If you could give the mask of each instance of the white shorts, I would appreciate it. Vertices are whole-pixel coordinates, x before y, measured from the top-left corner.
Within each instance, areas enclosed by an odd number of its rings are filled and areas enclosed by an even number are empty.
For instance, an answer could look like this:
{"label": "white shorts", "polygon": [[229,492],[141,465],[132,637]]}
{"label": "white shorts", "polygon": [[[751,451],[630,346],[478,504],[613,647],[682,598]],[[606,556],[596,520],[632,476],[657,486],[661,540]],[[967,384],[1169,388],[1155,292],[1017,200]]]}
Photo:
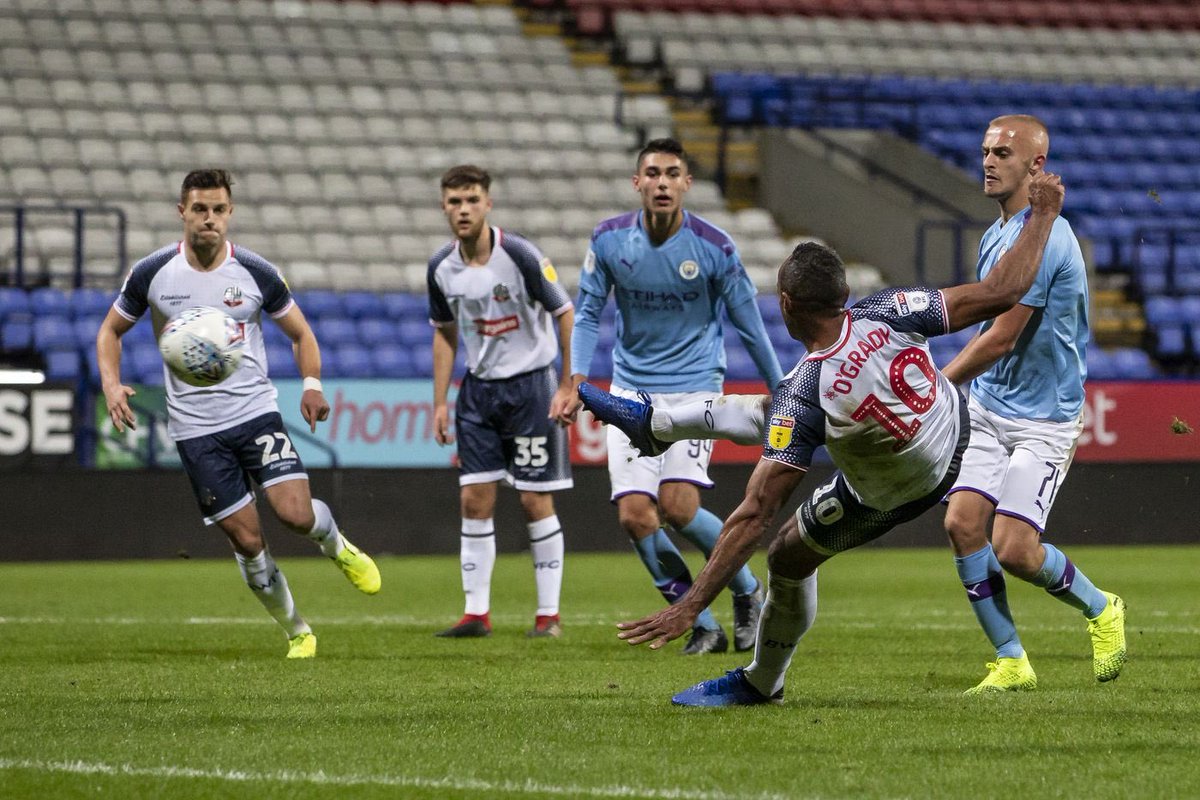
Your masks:
{"label": "white shorts", "polygon": [[997,513],[1023,520],[1043,533],[1047,517],[1072,461],[1077,440],[1082,430],[1082,417],[1070,422],[1039,421],[1007,418],[990,411],[971,398],[969,404],[971,436],[958,479],[948,494],[960,491],[973,491],[985,497],[995,505]]}
{"label": "white shorts", "polygon": [[[702,488],[712,488],[713,484],[707,473],[714,441],[696,439],[677,442],[658,457],[641,457],[626,435],[611,424],[607,428],[607,447],[612,501],[626,494],[641,493],[657,500],[660,483],[673,481],[690,483]],[[652,402],[656,408],[673,408],[686,404],[718,397],[717,392],[652,393]],[[636,399],[638,392],[612,385],[609,392],[618,397]]]}

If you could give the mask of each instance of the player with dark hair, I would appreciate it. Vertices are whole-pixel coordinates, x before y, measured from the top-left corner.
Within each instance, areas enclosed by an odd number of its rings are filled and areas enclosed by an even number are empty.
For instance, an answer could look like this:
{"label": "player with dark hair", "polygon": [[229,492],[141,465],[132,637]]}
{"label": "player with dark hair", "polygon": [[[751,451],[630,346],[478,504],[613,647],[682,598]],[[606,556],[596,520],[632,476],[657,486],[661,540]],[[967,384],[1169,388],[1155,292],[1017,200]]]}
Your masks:
{"label": "player with dark hair", "polygon": [[[943,372],[954,384],[970,383],[971,442],[958,480],[950,490],[945,526],[956,555],[955,563],[975,614],[997,653],[985,679],[966,693],[1035,689],[1036,679],[1008,607],[1003,570],[1046,590],[1050,595],[1080,611],[1086,619],[1092,645],[1094,676],[1101,682],[1117,678],[1126,659],[1125,604],[1119,596],[1099,590],[1067,556],[1042,538],[1047,517],[1072,461],[1082,422],[1088,334],[1088,299],[1086,270],[1080,246],[1067,220],[1059,220],[1052,233],[1033,286],[1014,308],[987,322]],[[990,122],[982,143],[985,194],[999,203],[1000,217],[981,238],[978,275],[984,279],[1020,233],[1031,181],[1042,172],[1049,150],[1049,133],[1040,119],[1026,115],[1005,115]]]}
{"label": "player with dark hair", "polygon": [[552,406],[574,395],[574,384],[558,378],[553,364],[561,349],[563,364],[570,364],[570,345],[574,315],[572,302],[558,283],[554,267],[529,240],[488,224],[490,175],[478,166],[463,165],[450,168],[441,179],[441,204],[454,237],[430,258],[428,276],[430,319],[433,325],[435,437],[439,444],[453,443],[447,400],[460,333],[467,349],[467,369],[456,400],[455,426],[457,430],[461,513],[460,566],[466,602],[464,616],[453,626],[436,634],[447,637],[490,636],[490,583],[496,555],[494,519],[498,483],[502,480],[516,487],[526,519],[538,596],[534,625],[526,634],[532,637],[558,637],[561,633],[559,606],[565,542],[551,493],[572,487],[566,429],[552,418]]}
{"label": "player with dark hair", "polygon": [[831,249],[812,243],[801,244],[779,269],[778,287],[781,310],[790,335],[810,351],[771,397],[752,398],[748,403],[698,403],[666,410],[608,394],[586,384],[579,388],[585,405],[600,419],[623,428],[641,450],[651,452],[675,438],[703,436],[744,440],[757,429],[764,452],[748,483],[744,499],[725,524],[712,556],[684,599],[648,618],[619,624],[621,639],[657,648],[681,635],[755,550],[763,534],[804,477],[815,448],[825,444],[838,471],[791,515],[770,545],[768,587],[752,663],[675,695],[673,703],[696,706],[747,705],[782,702],[784,677],[798,642],[816,618],[818,566],[834,555],[872,541],[937,504],[956,481],[970,432],[966,402],[954,385],[934,367],[926,338],[958,330],[1009,309],[1028,291],[1062,204],[1063,190],[1057,176],[1041,174],[1030,181],[1031,210],[1025,215],[1022,233],[983,281],[941,290],[923,287],[884,290],[844,309],[848,291],[840,258]]}
{"label": "player with dark hair", "polygon": [[217,307],[241,324],[245,339],[242,367],[219,384],[202,388],[185,384],[164,368],[168,414],[168,432],[176,445],[207,525],[217,525],[230,540],[246,584],[288,635],[288,658],[310,658],[316,655],[316,637],[297,611],[287,581],[267,550],[251,482],[259,484],[277,518],[289,529],[314,541],[361,592],[378,593],[382,582],[375,563],[342,536],[326,503],[311,497],[308,478],[279,414],[275,389],[269,380],[260,318],[265,311],[292,340],[303,383],[301,414],[312,429],[330,413],[319,378],[321,362],[317,340],[276,267],[256,254],[226,240],[227,228],[233,209],[230,175],[223,169],[191,171],[182,182],[179,210],[185,237],[136,262],[100,328],[96,344],[101,383],[110,419],[119,432],[136,423],[129,401],[135,390],[120,381],[121,339],[148,309],[157,336],[171,319],[189,307]]}
{"label": "player with dark hair", "polygon": [[[677,140],[659,139],[649,142],[638,155],[633,185],[642,200],[642,208],[604,221],[597,225],[583,266],[571,363],[575,387],[586,379],[596,349],[600,316],[610,293],[615,294],[617,342],[613,354],[613,393],[632,398],[634,386],[652,393],[655,403],[664,407],[715,397],[722,389],[725,370],[722,317],[727,315],[771,391],[783,376],[755,300],[755,289],[742,264],[734,243],[726,233],[683,208],[684,197],[692,182],[687,155]],[[708,473],[712,443],[698,439],[676,445],[654,459],[638,459],[625,434],[612,427],[607,433],[608,465],[619,521],[665,600],[675,602],[691,586],[691,575],[680,553],[661,526],[665,523],[709,555],[721,529],[721,519],[700,505],[699,487],[712,488]],[[739,651],[751,648],[762,596],[761,585],[747,567],[733,575],[734,647]],[[726,651],[728,637],[707,609],[698,618],[685,655]],[[576,397],[558,414],[569,419],[579,407]]]}

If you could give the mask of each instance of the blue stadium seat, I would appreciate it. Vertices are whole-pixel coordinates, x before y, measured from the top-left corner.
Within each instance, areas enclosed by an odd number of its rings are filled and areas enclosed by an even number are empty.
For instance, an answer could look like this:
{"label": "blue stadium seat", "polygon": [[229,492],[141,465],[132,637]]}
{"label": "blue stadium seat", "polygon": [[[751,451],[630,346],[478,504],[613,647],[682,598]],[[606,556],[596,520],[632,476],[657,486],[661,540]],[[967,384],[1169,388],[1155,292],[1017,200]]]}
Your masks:
{"label": "blue stadium seat", "polygon": [[335,347],[341,345],[358,343],[358,335],[356,326],[351,320],[341,317],[327,317],[321,319],[313,325],[319,343],[325,347]]}
{"label": "blue stadium seat", "polygon": [[1111,354],[1118,378],[1128,380],[1141,380],[1154,378],[1159,376],[1157,368],[1153,364],[1148,353],[1140,348],[1118,348]]}
{"label": "blue stadium seat", "polygon": [[369,378],[374,376],[374,369],[369,348],[356,344],[344,344],[334,348],[333,358],[328,361],[336,373],[334,377],[353,378]]}
{"label": "blue stadium seat", "polygon": [[69,317],[65,315],[47,315],[36,317],[33,326],[33,343],[35,348],[42,351],[54,349],[73,348],[77,347],[77,342],[74,329]]}
{"label": "blue stadium seat", "polygon": [[382,299],[376,293],[360,291],[355,291],[342,294],[342,301],[344,312],[348,317],[355,319],[374,318],[388,316]]}
{"label": "blue stadium seat", "polygon": [[275,321],[267,319],[263,315],[261,328],[263,335],[264,343],[269,346],[274,345],[286,346],[290,349],[291,345],[291,341],[289,337]]}
{"label": "blue stadium seat", "polygon": [[759,377],[757,368],[748,352],[741,345],[726,347],[726,378],[730,380],[754,380]]}
{"label": "blue stadium seat", "polygon": [[133,344],[146,344],[156,348],[156,340],[149,314],[145,314],[123,337],[123,341],[126,345]]}
{"label": "blue stadium seat", "polygon": [[301,377],[295,360],[292,348],[288,345],[267,343],[266,348],[269,375],[273,378],[292,378]]}
{"label": "blue stadium seat", "polygon": [[123,378],[134,382],[152,385],[162,385],[164,381],[163,372],[164,368],[161,356],[156,347],[152,346],[137,346],[130,348],[126,348],[123,354]]}
{"label": "blue stadium seat", "polygon": [[307,318],[314,319],[320,319],[330,316],[341,316],[343,312],[341,297],[338,293],[332,291],[315,289],[313,290],[299,291],[294,294],[294,298]]}
{"label": "blue stadium seat", "polygon": [[35,315],[53,315],[66,317],[70,315],[70,303],[66,293],[60,289],[52,287],[39,287],[31,291],[29,295],[30,309]]}
{"label": "blue stadium seat", "polygon": [[[410,349],[410,354],[412,358],[412,368],[415,375],[422,377],[430,377],[433,373],[433,362],[432,347],[425,348],[414,348]],[[458,358],[462,358],[464,349],[461,346],[458,350]],[[456,368],[452,373],[456,375],[462,374],[460,369]]]}
{"label": "blue stadium seat", "polygon": [[410,350],[407,348],[395,345],[382,345],[371,349],[371,357],[374,369],[375,375],[382,378],[407,378],[415,376],[413,361]]}
{"label": "blue stadium seat", "polygon": [[13,351],[29,349],[33,343],[33,323],[18,319],[4,322],[0,329],[0,348],[9,351]]}
{"label": "blue stadium seat", "polygon": [[54,381],[78,381],[84,371],[84,362],[79,350],[73,348],[55,350],[45,353],[46,379]]}
{"label": "blue stadium seat", "polygon": [[0,323],[14,316],[28,317],[31,312],[28,294],[25,290],[11,287],[0,287]]}
{"label": "blue stadium seat", "polygon": [[1116,364],[1110,353],[1091,342],[1087,350],[1087,380],[1112,380],[1120,377]]}
{"label": "blue stadium seat", "polygon": [[93,288],[82,288],[74,290],[69,296],[69,300],[72,314],[76,319],[85,317],[104,316],[112,305],[116,297],[115,293]]}
{"label": "blue stadium seat", "polygon": [[431,345],[434,330],[428,320],[423,318],[417,319],[410,318],[400,320],[397,327],[399,337],[398,341],[409,345],[420,346],[427,346]]}
{"label": "blue stadium seat", "polygon": [[428,298],[424,295],[399,292],[392,292],[381,295],[381,299],[387,317],[397,320],[413,317],[428,318]]}
{"label": "blue stadium seat", "polygon": [[92,316],[90,317],[76,318],[72,326],[76,344],[80,349],[94,349],[97,334],[103,318],[102,316]]}
{"label": "blue stadium seat", "polygon": [[398,323],[387,319],[367,318],[359,320],[356,324],[359,342],[368,347],[374,347],[392,344],[397,344],[402,341]]}

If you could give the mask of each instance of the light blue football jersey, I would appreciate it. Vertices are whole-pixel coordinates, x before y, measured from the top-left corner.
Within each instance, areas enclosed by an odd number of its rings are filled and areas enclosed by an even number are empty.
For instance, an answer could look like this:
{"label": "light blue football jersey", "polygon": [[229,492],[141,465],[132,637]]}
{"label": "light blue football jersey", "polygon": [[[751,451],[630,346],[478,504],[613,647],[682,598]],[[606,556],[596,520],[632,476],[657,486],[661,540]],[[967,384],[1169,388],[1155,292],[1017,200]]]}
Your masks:
{"label": "light blue football jersey", "polygon": [[[1074,420],[1082,411],[1086,373],[1086,348],[1089,337],[1087,275],[1080,246],[1068,221],[1060,216],[1054,223],[1035,282],[1019,303],[1033,308],[1034,312],[1011,353],[1002,357],[972,383],[971,394],[986,408],[1004,417],[1061,422]],[[1021,211],[1003,225],[998,219],[981,238],[978,275],[981,281],[1015,242],[1027,220],[1027,211]],[[987,330],[994,322],[989,320],[980,329]]]}
{"label": "light blue football jersey", "polygon": [[593,232],[591,245],[583,266],[571,354],[571,372],[588,375],[598,339],[600,314],[611,291],[616,297],[616,333],[613,354],[613,384],[655,392],[721,391],[726,363],[722,325],[722,308],[727,313],[768,387],[773,390],[783,376],[755,300],[755,289],[728,234],[686,210],[679,231],[655,248],[642,224],[642,211],[634,211],[603,221]]}

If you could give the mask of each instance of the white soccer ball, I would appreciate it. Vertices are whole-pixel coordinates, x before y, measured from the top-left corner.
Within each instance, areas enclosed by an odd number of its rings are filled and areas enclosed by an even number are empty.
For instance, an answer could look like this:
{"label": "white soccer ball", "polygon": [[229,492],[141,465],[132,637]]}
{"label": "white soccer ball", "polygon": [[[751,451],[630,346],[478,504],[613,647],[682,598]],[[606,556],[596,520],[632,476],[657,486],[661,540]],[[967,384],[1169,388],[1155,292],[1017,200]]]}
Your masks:
{"label": "white soccer ball", "polygon": [[220,310],[212,307],[194,307],[187,309],[166,324],[158,341],[160,351],[167,366],[176,377],[192,386],[212,386],[223,381],[239,368],[243,357],[244,331],[242,324]]}

